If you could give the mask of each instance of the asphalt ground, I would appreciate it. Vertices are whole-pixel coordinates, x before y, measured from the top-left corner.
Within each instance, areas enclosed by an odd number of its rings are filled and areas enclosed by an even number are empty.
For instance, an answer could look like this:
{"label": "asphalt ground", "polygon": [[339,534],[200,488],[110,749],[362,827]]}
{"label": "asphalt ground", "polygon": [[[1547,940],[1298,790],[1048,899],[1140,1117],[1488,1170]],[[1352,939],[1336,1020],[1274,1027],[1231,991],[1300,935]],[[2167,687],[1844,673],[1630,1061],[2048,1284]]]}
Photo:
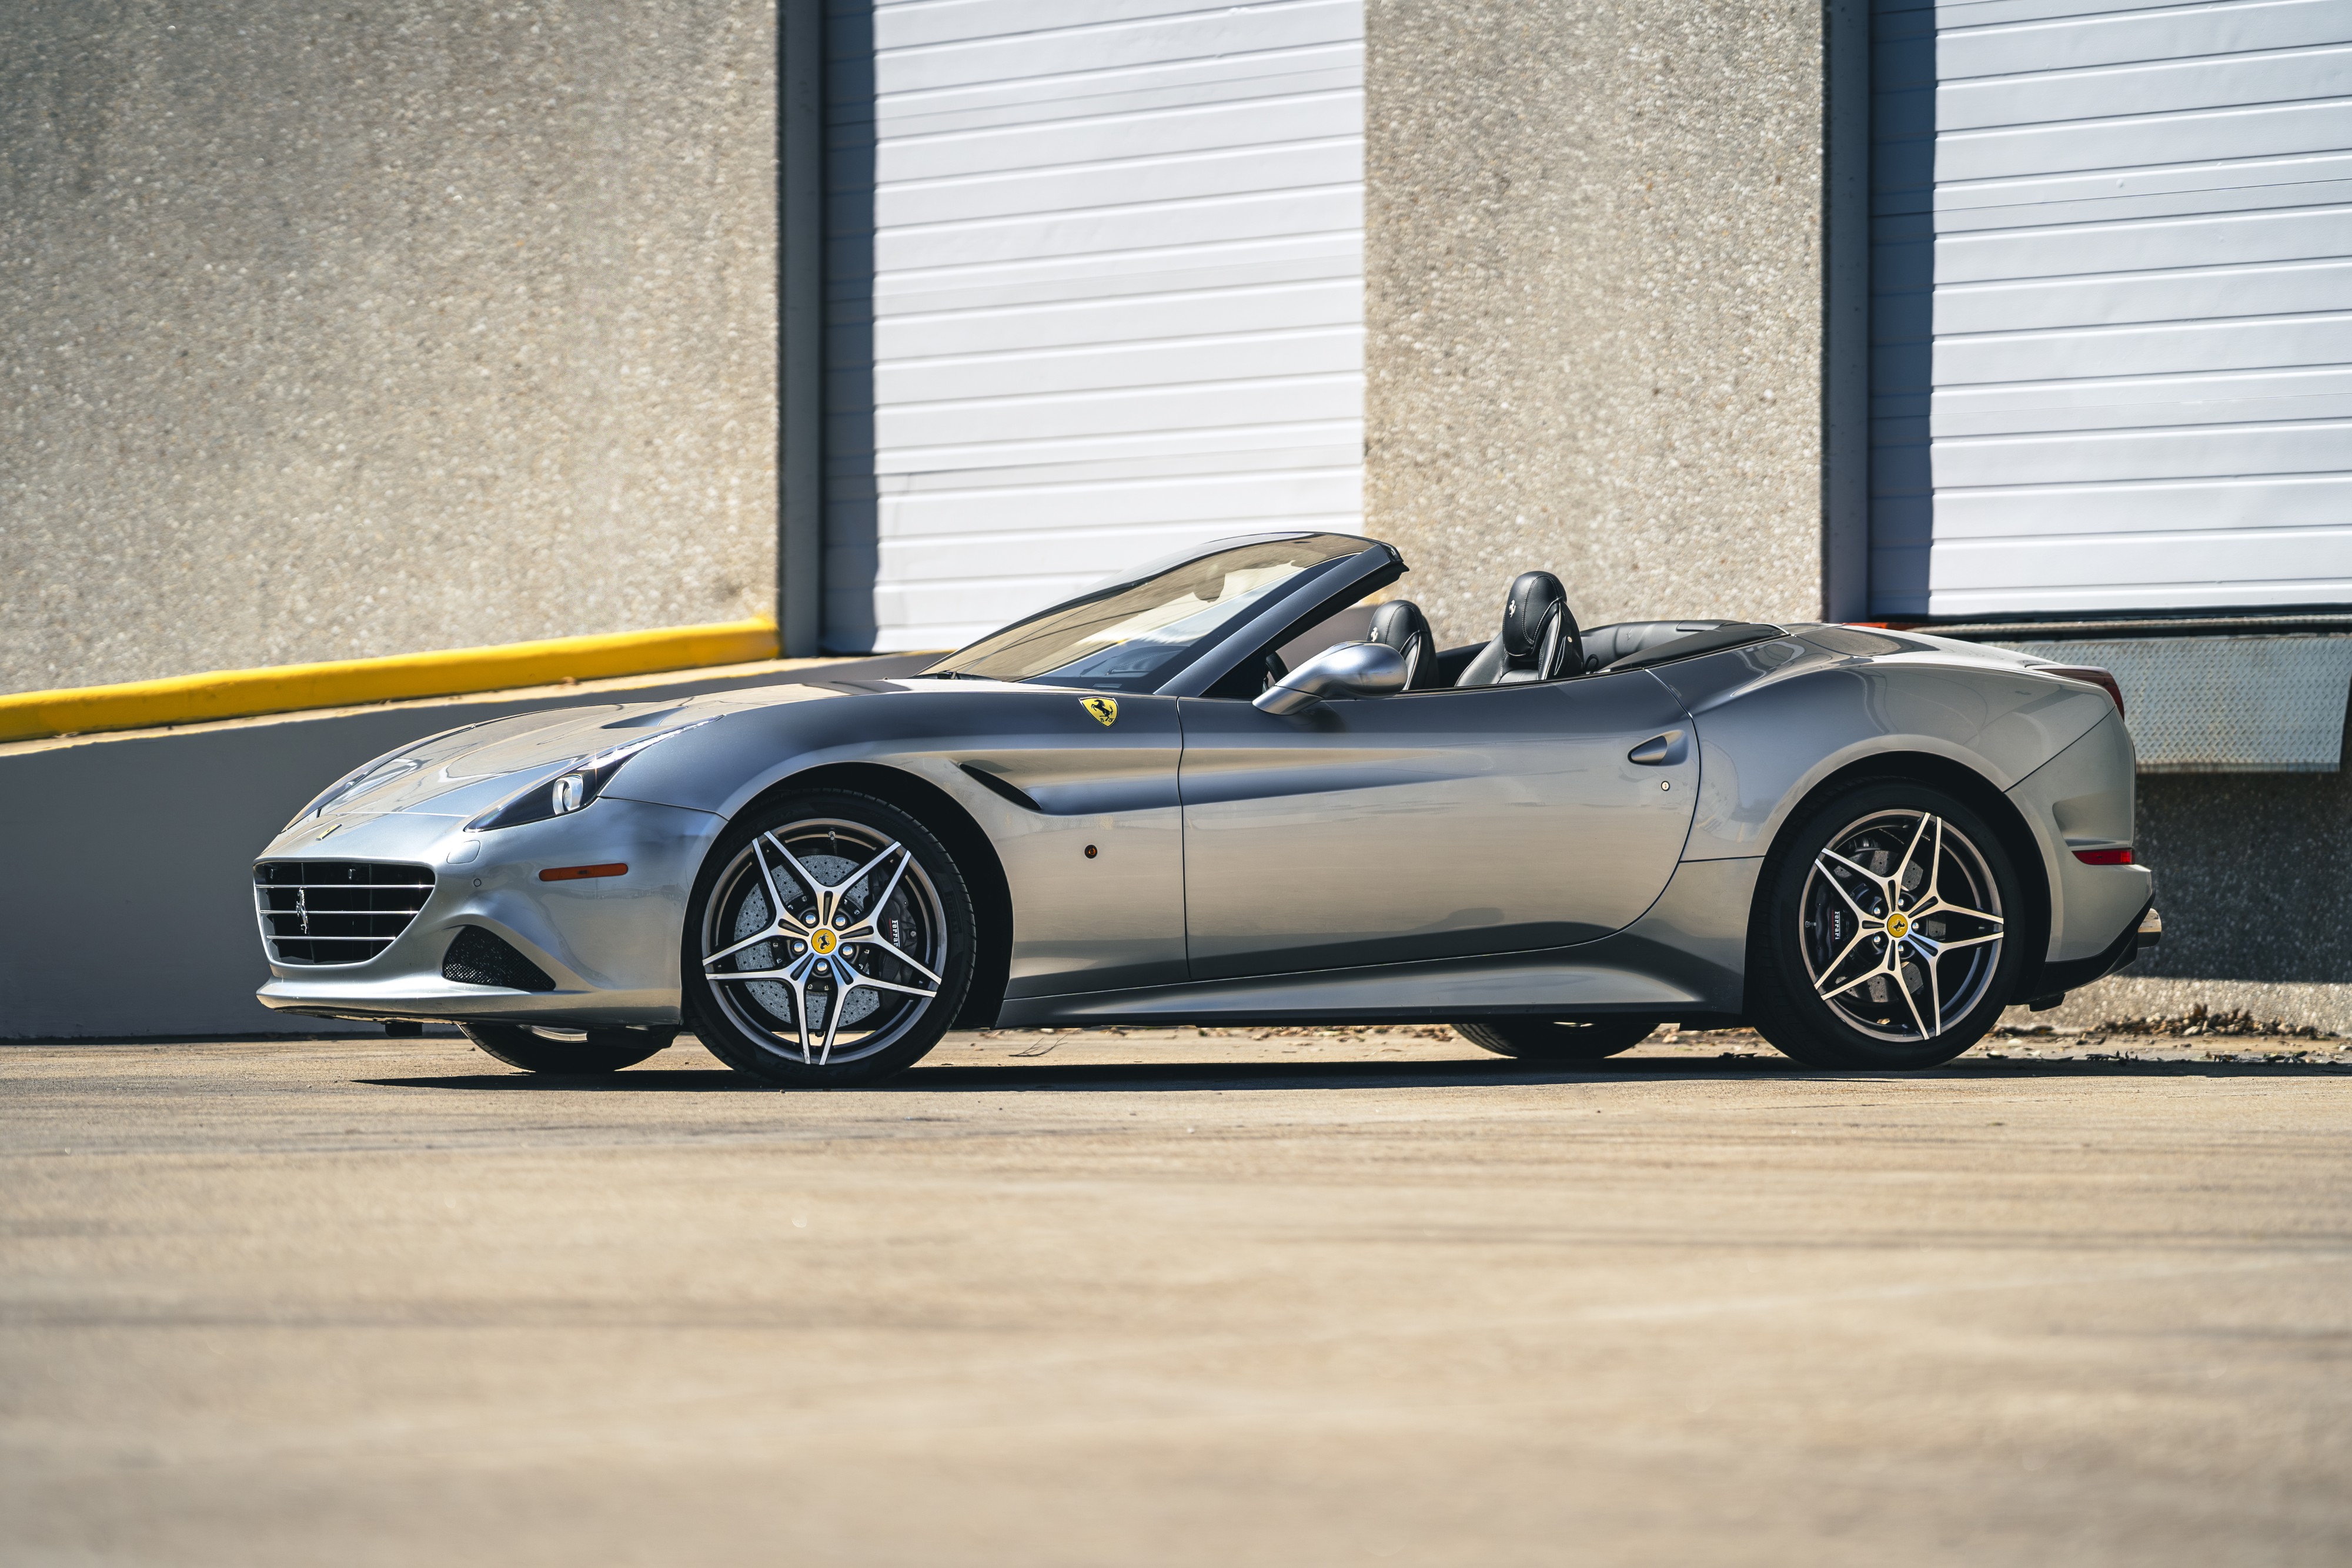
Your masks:
{"label": "asphalt ground", "polygon": [[2340,1043],[2006,1039],[1932,1074],[1815,1074],[1741,1037],[1678,1037],[1585,1073],[1532,1071],[1427,1030],[962,1036],[897,1083],[869,1091],[784,1094],[724,1072],[690,1041],[606,1080],[530,1078],[446,1039],[0,1047],[0,1560],[11,1564],[792,1563],[795,1564],[2328,1563],[2352,1560],[2352,1061]]}

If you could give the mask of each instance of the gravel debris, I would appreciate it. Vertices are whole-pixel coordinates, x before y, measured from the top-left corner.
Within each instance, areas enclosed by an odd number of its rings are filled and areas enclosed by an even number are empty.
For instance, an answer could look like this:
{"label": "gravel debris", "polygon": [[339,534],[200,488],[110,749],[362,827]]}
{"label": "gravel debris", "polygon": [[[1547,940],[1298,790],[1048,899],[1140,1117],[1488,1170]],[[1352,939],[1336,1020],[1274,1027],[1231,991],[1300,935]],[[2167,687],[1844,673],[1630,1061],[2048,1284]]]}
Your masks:
{"label": "gravel debris", "polygon": [[[2283,1064],[2352,1071],[2352,1040],[2311,1028],[2199,1006],[2183,1016],[2109,1020],[2085,1030],[2039,1022],[2000,1025],[1960,1061],[1992,1061]],[[1218,1028],[1124,1026],[1080,1029],[979,1031],[950,1037],[984,1055],[1066,1056],[1119,1044],[1147,1061],[1162,1050],[1181,1056],[1204,1041],[1225,1040],[1273,1043],[1287,1053],[1345,1059],[1356,1054],[1483,1058],[1485,1053],[1444,1024]],[[1728,1061],[1779,1058],[1777,1051],[1753,1029],[1687,1030],[1668,1023],[1612,1062],[1631,1066],[1643,1057],[1706,1058]]]}

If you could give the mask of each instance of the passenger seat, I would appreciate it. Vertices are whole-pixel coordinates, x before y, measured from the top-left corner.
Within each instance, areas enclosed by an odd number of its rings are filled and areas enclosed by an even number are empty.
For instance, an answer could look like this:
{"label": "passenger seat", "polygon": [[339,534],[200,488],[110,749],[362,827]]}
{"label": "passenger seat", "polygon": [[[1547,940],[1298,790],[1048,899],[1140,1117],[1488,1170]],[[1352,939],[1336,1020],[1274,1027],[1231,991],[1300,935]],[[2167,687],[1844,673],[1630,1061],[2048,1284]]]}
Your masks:
{"label": "passenger seat", "polygon": [[1583,654],[1578,628],[1559,578],[1541,570],[1524,573],[1514,580],[1507,596],[1500,634],[1466,666],[1455,685],[1462,688],[1545,681],[1583,669]]}

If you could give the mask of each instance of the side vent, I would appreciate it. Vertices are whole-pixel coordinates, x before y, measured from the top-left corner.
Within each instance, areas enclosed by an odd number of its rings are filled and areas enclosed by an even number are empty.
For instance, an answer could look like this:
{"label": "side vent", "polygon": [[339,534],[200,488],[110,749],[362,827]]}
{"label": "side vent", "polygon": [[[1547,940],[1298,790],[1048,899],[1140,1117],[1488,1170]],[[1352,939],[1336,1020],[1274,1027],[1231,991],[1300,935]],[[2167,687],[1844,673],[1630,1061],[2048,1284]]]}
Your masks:
{"label": "side vent", "polygon": [[992,772],[969,763],[959,764],[961,770],[991,791],[1023,810],[1042,814],[1043,809],[1035,800],[1009,781]]}
{"label": "side vent", "polygon": [[461,927],[446,951],[441,971],[443,977],[458,983],[533,992],[546,992],[555,989],[555,982],[541,969],[504,940],[484,928],[469,925]]}

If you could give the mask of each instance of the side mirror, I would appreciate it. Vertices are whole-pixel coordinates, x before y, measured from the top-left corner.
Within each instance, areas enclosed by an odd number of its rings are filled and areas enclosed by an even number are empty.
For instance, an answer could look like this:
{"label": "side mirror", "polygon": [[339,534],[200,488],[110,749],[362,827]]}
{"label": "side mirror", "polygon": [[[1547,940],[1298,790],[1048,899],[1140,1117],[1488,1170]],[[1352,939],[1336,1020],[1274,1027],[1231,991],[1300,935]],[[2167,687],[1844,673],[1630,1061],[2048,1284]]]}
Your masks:
{"label": "side mirror", "polygon": [[1286,715],[1297,713],[1325,698],[1380,696],[1404,689],[1409,669],[1402,654],[1382,643],[1355,643],[1330,648],[1312,658],[1254,700],[1254,706],[1268,714]]}

